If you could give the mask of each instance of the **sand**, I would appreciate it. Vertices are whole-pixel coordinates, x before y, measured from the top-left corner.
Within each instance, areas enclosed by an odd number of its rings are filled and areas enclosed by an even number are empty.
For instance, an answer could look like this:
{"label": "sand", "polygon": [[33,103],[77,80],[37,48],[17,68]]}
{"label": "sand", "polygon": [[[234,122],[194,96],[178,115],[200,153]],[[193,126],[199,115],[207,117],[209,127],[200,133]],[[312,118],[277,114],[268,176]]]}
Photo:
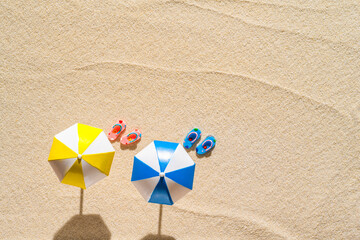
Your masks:
{"label": "sand", "polygon": [[[181,142],[190,128],[199,127],[205,136],[211,134],[217,137],[217,146],[209,157],[198,158],[193,150],[189,153],[197,164],[193,190],[174,205],[163,207],[160,229],[163,239],[357,239],[360,235],[360,183],[359,178],[360,160],[360,5],[358,1],[293,1],[266,0],[234,1],[74,1],[1,1],[0,6],[0,80],[1,118],[0,158],[1,162],[0,213],[0,239],[99,239],[157,239],[159,224],[159,205],[146,203],[130,181],[133,156],[153,140]],[[78,122],[101,128],[107,132],[119,117],[128,120],[128,131],[138,126],[143,132],[143,138],[135,148],[121,150],[119,142],[113,143],[116,153],[110,175],[84,191],[82,206],[79,189],[60,183],[47,161],[53,135]]]}

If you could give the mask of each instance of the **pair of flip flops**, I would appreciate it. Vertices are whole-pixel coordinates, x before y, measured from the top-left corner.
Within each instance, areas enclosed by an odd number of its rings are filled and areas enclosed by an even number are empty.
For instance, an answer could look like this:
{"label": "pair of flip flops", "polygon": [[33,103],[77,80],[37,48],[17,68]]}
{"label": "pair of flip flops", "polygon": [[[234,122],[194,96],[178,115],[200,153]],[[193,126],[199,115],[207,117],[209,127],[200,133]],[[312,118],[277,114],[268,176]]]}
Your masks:
{"label": "pair of flip flops", "polygon": [[[120,134],[124,132],[126,128],[126,124],[124,120],[119,120],[118,123],[114,124],[111,131],[108,134],[108,139],[112,141],[114,141],[118,138]],[[140,130],[136,128],[133,131],[128,134],[121,137],[120,142],[121,144],[126,145],[132,144],[140,140],[142,135]]]}
{"label": "pair of flip flops", "polygon": [[[200,155],[202,155],[210,151],[214,148],[216,144],[216,140],[214,136],[210,135],[206,137],[196,148],[196,153]],[[201,134],[201,130],[197,128],[194,128],[188,133],[184,140],[183,146],[185,147],[183,148],[189,149],[196,143],[200,140]]]}

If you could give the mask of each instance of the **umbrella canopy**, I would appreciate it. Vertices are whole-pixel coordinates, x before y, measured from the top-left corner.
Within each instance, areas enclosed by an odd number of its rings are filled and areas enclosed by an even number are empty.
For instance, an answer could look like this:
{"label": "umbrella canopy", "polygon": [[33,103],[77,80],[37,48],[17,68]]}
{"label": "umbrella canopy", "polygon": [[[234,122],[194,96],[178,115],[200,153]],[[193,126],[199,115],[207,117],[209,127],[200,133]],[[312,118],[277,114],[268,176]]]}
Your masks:
{"label": "umbrella canopy", "polygon": [[109,174],[115,152],[105,133],[101,129],[82,124],[76,124],[61,132],[54,137],[48,160],[51,166],[62,183],[79,187],[85,189],[105,177]]}
{"label": "umbrella canopy", "polygon": [[134,157],[133,171],[131,180],[132,182],[146,201],[154,203],[171,205],[186,194],[192,189],[194,176],[195,164],[185,150],[180,144],[176,143],[160,141],[154,141],[136,155]]}

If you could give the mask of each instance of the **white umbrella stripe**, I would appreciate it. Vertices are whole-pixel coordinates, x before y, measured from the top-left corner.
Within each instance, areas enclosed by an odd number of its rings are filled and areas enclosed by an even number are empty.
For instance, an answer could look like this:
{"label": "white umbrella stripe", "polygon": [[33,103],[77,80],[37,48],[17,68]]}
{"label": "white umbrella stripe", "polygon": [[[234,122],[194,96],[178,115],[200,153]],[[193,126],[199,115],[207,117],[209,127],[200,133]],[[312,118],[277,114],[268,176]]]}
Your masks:
{"label": "white umbrella stripe", "polygon": [[172,201],[175,202],[181,198],[189,192],[191,191],[190,189],[183,186],[173,181],[169,178],[165,177],[165,179],[168,189],[169,190]]}
{"label": "white umbrella stripe", "polygon": [[194,163],[193,161],[184,148],[179,144],[171,158],[164,172],[167,173],[181,169],[187,167],[194,165]]}
{"label": "white umbrella stripe", "polygon": [[69,159],[64,159],[49,161],[49,162],[55,173],[60,181],[61,182],[67,172],[71,167],[77,159],[78,158],[67,158]]}
{"label": "white umbrella stripe", "polygon": [[132,182],[137,189],[146,201],[150,201],[149,200],[155,188],[159,181],[160,177],[156,176],[156,177],[149,178]]}
{"label": "white umbrella stripe", "polygon": [[77,154],[79,153],[79,141],[78,128],[78,124],[75,124],[73,125],[67,129],[55,135],[55,138],[59,140],[59,141],[63,143]]}
{"label": "white umbrella stripe", "polygon": [[101,132],[96,138],[89,146],[84,152],[82,155],[91,154],[96,154],[110,152],[116,151],[108,140],[106,134],[103,132]]}
{"label": "white umbrella stripe", "polygon": [[149,202],[172,205],[192,189],[195,164],[186,151],[181,145],[177,143],[158,141],[154,141],[137,154],[134,157],[133,171],[131,181],[144,198]]}
{"label": "white umbrella stripe", "polygon": [[82,167],[84,178],[84,180],[86,188],[90,187],[92,185],[97,182],[106,177],[106,175],[104,174],[96,168],[92,166],[85,161],[82,162]]}
{"label": "white umbrella stripe", "polygon": [[158,162],[154,161],[154,159],[157,159],[157,154],[154,142],[151,143],[137,154],[135,156],[147,165],[159,173],[160,171],[160,167]]}

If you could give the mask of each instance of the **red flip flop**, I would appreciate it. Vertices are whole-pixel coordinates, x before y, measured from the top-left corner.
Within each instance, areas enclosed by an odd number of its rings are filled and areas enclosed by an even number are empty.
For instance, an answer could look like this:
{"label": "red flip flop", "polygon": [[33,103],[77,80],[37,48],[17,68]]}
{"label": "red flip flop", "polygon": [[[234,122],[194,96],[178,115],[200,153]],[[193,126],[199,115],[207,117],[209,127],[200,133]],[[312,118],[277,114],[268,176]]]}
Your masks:
{"label": "red flip flop", "polygon": [[126,125],[125,121],[121,120],[119,120],[118,123],[114,124],[111,131],[108,134],[108,139],[112,141],[116,140],[121,133],[126,129]]}
{"label": "red flip flop", "polygon": [[140,140],[142,136],[141,131],[138,129],[134,129],[132,132],[127,135],[122,137],[120,141],[122,145],[128,145],[136,142]]}

